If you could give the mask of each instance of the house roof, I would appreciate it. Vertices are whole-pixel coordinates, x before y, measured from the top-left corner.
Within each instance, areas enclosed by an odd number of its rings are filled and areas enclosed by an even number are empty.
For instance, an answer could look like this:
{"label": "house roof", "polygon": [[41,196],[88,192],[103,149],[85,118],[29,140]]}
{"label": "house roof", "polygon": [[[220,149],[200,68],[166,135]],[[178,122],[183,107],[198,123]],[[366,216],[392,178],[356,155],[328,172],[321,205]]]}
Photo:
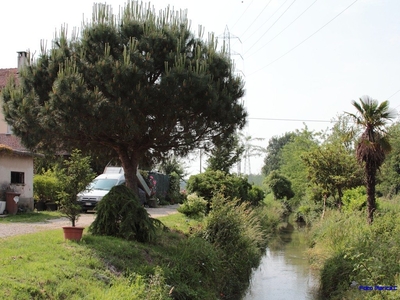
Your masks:
{"label": "house roof", "polygon": [[21,139],[16,136],[8,134],[0,134],[0,153],[4,151],[6,152],[11,150],[13,154],[30,156],[35,155],[32,153],[21,144]]}
{"label": "house roof", "polygon": [[6,86],[8,79],[11,75],[14,75],[16,77],[18,70],[17,68],[10,68],[8,69],[0,69],[0,90],[4,87]]}

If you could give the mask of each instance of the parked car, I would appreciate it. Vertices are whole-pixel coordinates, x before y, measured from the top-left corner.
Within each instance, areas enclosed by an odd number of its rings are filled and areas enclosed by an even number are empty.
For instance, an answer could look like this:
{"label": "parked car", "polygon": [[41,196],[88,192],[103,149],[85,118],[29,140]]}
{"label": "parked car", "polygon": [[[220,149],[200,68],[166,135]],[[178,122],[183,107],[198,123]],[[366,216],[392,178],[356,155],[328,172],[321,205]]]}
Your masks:
{"label": "parked car", "polygon": [[125,182],[125,178],[123,168],[111,167],[107,167],[104,172],[104,173],[95,178],[89,185],[87,190],[82,192],[77,195],[77,200],[82,207],[82,209],[85,213],[88,210],[93,210],[99,201],[110,191],[112,187],[126,183]]}
{"label": "parked car", "polygon": [[[88,187],[87,190],[82,192],[77,195],[77,199],[78,203],[82,206],[82,211],[86,212],[89,210],[93,210],[99,201],[110,191],[112,187],[124,184],[125,180],[124,171],[122,167],[105,167],[104,173],[95,178],[92,182]],[[150,191],[139,171],[136,173],[142,188],[141,190],[150,195]],[[139,195],[146,197],[145,195],[139,191]]]}

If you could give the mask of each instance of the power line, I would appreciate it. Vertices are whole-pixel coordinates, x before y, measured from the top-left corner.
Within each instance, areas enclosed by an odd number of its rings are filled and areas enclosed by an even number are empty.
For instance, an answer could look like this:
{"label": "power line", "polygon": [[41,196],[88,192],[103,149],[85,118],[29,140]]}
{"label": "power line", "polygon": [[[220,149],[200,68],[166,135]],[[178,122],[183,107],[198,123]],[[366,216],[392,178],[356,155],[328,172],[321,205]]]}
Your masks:
{"label": "power line", "polygon": [[242,34],[243,36],[255,22],[260,16],[263,12],[269,5],[272,1],[273,0],[270,0],[264,7],[258,15],[253,21]]}
{"label": "power line", "polygon": [[249,57],[253,56],[255,54],[270,43],[281,34],[289,27],[294,23],[306,12],[319,0],[316,0],[310,5],[298,16],[282,30],[265,44],[261,47],[255,52],[248,56]]}
{"label": "power line", "polygon": [[252,0],[250,3],[243,12],[242,14],[234,24],[231,28],[232,30],[234,27],[240,20],[249,8],[253,2],[255,0]]}
{"label": "power line", "polygon": [[321,27],[305,39],[292,48],[288,51],[271,62],[265,66],[250,74],[249,76],[251,76],[269,66],[288,54],[297,48],[312,37],[313,36],[320,31],[347,10],[359,0],[356,0],[353,2],[338,14],[336,16],[326,23]]}
{"label": "power line", "polygon": [[[286,3],[289,0],[287,0],[282,4],[281,4],[279,8],[258,28],[260,29],[280,10]],[[251,38],[258,30],[256,30],[243,42],[245,42]],[[267,29],[267,31],[272,27],[271,25],[271,27]],[[253,45],[252,48],[254,45],[253,43]]]}
{"label": "power line", "polygon": [[390,99],[391,98],[399,92],[400,92],[400,90],[397,91],[389,97],[386,99]]}
{"label": "power line", "polygon": [[280,19],[291,7],[296,1],[297,0],[293,0],[293,1],[279,17],[275,21],[261,36],[245,53],[245,54],[251,50],[262,38]]}

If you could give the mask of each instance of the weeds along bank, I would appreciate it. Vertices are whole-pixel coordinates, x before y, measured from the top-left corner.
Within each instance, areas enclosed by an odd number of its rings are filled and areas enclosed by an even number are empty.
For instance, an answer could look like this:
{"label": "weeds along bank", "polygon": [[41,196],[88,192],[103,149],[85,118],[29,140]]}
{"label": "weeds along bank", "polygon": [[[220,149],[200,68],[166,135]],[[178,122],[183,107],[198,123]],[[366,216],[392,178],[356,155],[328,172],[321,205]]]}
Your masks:
{"label": "weeds along bank", "polygon": [[322,299],[400,299],[400,209],[399,198],[391,201],[380,198],[374,221],[371,226],[366,223],[366,211],[339,212],[335,211],[327,211],[323,220],[314,223],[311,230],[309,255],[314,266],[320,270],[320,290]]}
{"label": "weeds along bank", "polygon": [[190,218],[182,214],[177,214],[162,218],[162,222],[170,229],[164,230],[158,227],[152,242],[142,243],[121,238],[86,233],[80,243],[64,242],[59,230],[45,232],[3,239],[0,248],[1,255],[0,260],[0,294],[9,299],[205,299],[241,299],[242,292],[247,289],[252,267],[257,266],[264,251],[268,237],[274,230],[279,222],[281,207],[276,203],[270,203],[253,208],[243,203],[228,200],[224,196],[218,195],[213,200],[213,209],[207,217]]}

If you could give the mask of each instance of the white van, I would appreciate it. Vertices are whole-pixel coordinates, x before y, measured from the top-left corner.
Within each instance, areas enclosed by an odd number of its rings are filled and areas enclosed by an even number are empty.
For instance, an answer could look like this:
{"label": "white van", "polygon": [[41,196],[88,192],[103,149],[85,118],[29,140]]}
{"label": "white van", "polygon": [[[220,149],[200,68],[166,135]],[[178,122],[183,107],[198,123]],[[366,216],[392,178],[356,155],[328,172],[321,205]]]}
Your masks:
{"label": "white van", "polygon": [[97,204],[114,186],[124,184],[125,180],[123,168],[117,167],[106,167],[104,173],[95,178],[90,184],[87,191],[82,192],[77,195],[77,200],[82,207],[82,209],[85,213],[88,210],[92,210]]}
{"label": "white van", "polygon": [[[78,203],[82,206],[82,211],[85,212],[88,210],[93,210],[99,201],[110,191],[112,187],[124,184],[125,180],[124,171],[122,167],[106,167],[103,174],[100,175],[93,180],[88,187],[88,190],[82,192],[77,195],[77,199]],[[150,191],[139,171],[137,171],[137,176],[139,180],[141,186],[149,196],[150,195]]]}

